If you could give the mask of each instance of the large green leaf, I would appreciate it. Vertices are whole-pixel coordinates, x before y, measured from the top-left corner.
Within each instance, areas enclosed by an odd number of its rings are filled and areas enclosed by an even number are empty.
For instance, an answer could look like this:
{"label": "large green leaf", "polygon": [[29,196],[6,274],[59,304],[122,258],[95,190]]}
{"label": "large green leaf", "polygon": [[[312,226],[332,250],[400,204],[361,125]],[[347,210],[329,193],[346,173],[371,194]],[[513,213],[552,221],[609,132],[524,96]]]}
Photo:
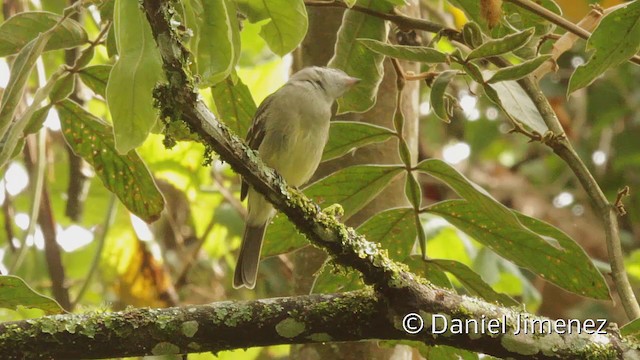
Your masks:
{"label": "large green leaf", "polygon": [[633,1],[626,6],[618,9],[605,16],[587,41],[587,48],[596,50],[588,62],[578,67],[570,78],[568,89],[569,94],[576,90],[588,85],[608,69],[624,62],[640,51],[640,1]]}
{"label": "large green leaf", "polygon": [[324,161],[336,158],[369,144],[384,142],[394,136],[394,132],[387,128],[362,122],[338,121],[331,122],[329,139],[324,149],[322,160]]}
{"label": "large green leaf", "polygon": [[349,167],[338,171],[312,184],[304,191],[306,195],[313,199],[319,204],[326,206],[336,204],[340,204],[344,210],[343,220],[347,219],[363,207],[374,198],[393,180],[406,169],[402,166],[389,166],[359,165]]}
{"label": "large green leaf", "polygon": [[55,300],[36,292],[24,282],[24,280],[16,276],[6,275],[0,275],[0,308],[16,309],[19,305],[28,308],[37,308],[43,310],[49,314],[59,314],[65,312]]}
{"label": "large green leaf", "polygon": [[358,228],[358,233],[365,235],[368,241],[376,242],[381,244],[383,248],[387,250],[390,257],[397,261],[404,261],[410,254],[415,242],[417,234],[413,208],[396,208],[383,211],[375,215],[369,219]]}
{"label": "large green leaf", "polygon": [[198,28],[199,34],[196,49],[196,72],[199,76],[199,87],[208,87],[219,82],[231,74],[238,60],[240,52],[240,31],[237,16],[235,2],[231,0],[202,0],[202,12],[194,14],[198,22]]}
{"label": "large green leaf", "polygon": [[221,120],[226,124],[240,137],[244,137],[247,133],[257,108],[248,87],[238,78],[235,85],[231,77],[213,86],[211,90],[216,109],[216,113]]}
{"label": "large green leaf", "polygon": [[389,44],[381,41],[370,39],[356,39],[361,43],[374,52],[391,57],[404,60],[429,63],[442,63],[447,61],[448,57],[446,54],[429,47],[396,45]]}
{"label": "large green leaf", "polygon": [[[27,44],[34,39],[40,34],[54,27],[62,18],[62,16],[48,12],[22,12],[11,17],[0,25],[0,57],[17,53]],[[56,28],[51,37],[46,44],[43,51],[61,49],[75,47],[87,43],[88,39],[87,35],[83,27],[75,21],[67,18]]]}
{"label": "large green leaf", "polygon": [[154,100],[152,94],[153,90],[157,83],[164,79],[161,57],[151,32],[150,26],[139,5],[136,1],[116,0],[114,15],[114,24],[116,41],[119,57],[110,74],[106,90],[107,103],[112,117],[116,147],[119,153],[124,154],[137,147],[144,141],[157,120],[157,111],[153,105]]}
{"label": "large green leaf", "polygon": [[106,99],[106,87],[109,79],[109,75],[112,69],[112,65],[94,65],[96,66],[91,66],[81,69],[78,73],[82,82],[94,92]]}
{"label": "large green leaf", "polygon": [[[437,203],[426,208],[426,211],[443,217],[452,224],[493,250],[498,254],[520,266],[528,269],[549,281],[569,291],[588,297],[599,299],[610,299],[607,286],[602,276],[581,247],[576,244],[565,234],[548,224],[521,214],[517,214],[518,222],[528,227],[516,226],[510,222],[497,218],[486,212],[484,208],[473,202],[462,200],[451,200]],[[537,235],[534,231],[545,237]]]}
{"label": "large green leaf", "polygon": [[62,130],[66,140],[75,153],[85,159],[94,169],[106,188],[113,192],[131,212],[147,222],[152,222],[159,218],[160,214],[164,207],[164,200],[148,170],[142,160],[135,151],[130,151],[125,155],[121,155],[117,152],[112,135],[112,128],[100,119],[94,116],[72,101],[64,100],[56,105],[59,114]]}
{"label": "large green leaf", "polygon": [[[381,41],[385,41],[387,37],[387,27],[384,20],[352,10],[347,10],[344,15],[341,27],[340,27],[334,55],[327,66],[341,69],[350,75],[362,80],[338,100],[339,112],[364,112],[375,105],[378,87],[382,80],[383,74],[383,55],[368,50],[364,44],[356,39],[371,39]],[[358,0],[358,5],[385,12],[391,9],[390,5],[382,1],[376,0]]]}
{"label": "large green leaf", "polygon": [[464,264],[460,262],[452,260],[436,259],[426,261],[447,272],[448,272],[455,276],[470,293],[475,296],[478,296],[490,302],[496,302],[508,306],[517,306],[519,303],[507,295],[499,293],[492,289],[490,285],[485,282],[480,276]]}
{"label": "large green leaf", "polygon": [[285,215],[278,213],[272,222],[267,228],[263,247],[261,253],[263,258],[290,252],[308,244],[308,241],[305,236],[301,234]]}
{"label": "large green leaf", "polygon": [[308,21],[306,9],[303,0],[245,0],[239,2],[238,5],[246,14],[251,22],[258,22],[266,19],[268,21],[262,25],[260,35],[267,43],[272,51],[278,55],[283,56],[297,47],[305,37],[308,26]]}

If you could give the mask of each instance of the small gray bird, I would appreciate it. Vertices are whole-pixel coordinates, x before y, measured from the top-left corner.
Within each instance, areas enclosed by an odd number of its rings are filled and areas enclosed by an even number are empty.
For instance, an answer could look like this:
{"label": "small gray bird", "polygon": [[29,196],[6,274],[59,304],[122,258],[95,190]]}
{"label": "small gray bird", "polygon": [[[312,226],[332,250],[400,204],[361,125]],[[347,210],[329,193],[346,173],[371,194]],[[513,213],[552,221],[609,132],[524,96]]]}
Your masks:
{"label": "small gray bird", "polygon": [[[287,83],[264,100],[257,110],[247,136],[247,142],[250,147],[257,150],[264,163],[275,169],[286,181],[289,185],[297,187],[308,181],[318,167],[328,135],[333,102],[359,81],[340,70],[322,67],[307,67],[292,75]],[[240,192],[242,201],[248,194],[248,213],[239,258],[236,266],[233,285],[235,289],[244,286],[250,289],[254,289],[265,228],[275,213],[271,204],[244,181]]]}

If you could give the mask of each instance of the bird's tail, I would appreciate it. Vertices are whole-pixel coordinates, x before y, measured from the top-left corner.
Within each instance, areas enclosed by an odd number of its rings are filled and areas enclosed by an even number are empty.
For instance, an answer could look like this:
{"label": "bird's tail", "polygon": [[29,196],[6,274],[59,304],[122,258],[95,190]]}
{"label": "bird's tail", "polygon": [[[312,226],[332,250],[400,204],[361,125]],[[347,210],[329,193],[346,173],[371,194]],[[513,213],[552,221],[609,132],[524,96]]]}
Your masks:
{"label": "bird's tail", "polygon": [[250,289],[254,288],[256,281],[258,266],[260,259],[260,255],[266,224],[258,226],[254,226],[246,225],[240,252],[235,270],[233,286],[235,289],[244,286]]}

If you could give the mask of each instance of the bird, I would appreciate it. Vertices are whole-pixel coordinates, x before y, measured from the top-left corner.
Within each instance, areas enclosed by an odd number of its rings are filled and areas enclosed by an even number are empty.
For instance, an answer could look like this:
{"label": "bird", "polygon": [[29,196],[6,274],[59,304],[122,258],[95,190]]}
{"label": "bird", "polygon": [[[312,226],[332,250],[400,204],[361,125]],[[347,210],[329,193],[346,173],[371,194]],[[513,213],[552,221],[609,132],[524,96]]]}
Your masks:
{"label": "bird", "polygon": [[[333,102],[361,80],[347,74],[342,70],[325,67],[312,66],[304,68],[292,75],[283,86],[264,99],[256,111],[246,139],[248,146],[257,151],[263,162],[277,171],[290,186],[298,187],[306,183],[315,172],[320,162],[325,144],[327,143]],[[247,207],[247,215],[242,242],[234,274],[233,287],[253,289],[255,286],[263,239],[267,225],[275,214],[273,206],[243,180],[241,187],[241,201],[248,196]]]}

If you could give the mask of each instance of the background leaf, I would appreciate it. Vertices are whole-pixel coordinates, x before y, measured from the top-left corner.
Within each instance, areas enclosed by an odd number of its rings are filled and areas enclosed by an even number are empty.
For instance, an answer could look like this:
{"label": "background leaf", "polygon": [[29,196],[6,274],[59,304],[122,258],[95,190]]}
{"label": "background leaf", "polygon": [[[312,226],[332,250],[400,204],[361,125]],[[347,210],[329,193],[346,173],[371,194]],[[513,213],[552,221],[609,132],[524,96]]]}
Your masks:
{"label": "background leaf", "polygon": [[503,54],[517,50],[526,44],[532,37],[535,30],[532,28],[514,34],[508,35],[502,38],[488,41],[473,50],[468,54],[466,60],[470,60],[494,56]]}
{"label": "background leaf", "polygon": [[433,48],[420,46],[393,45],[381,41],[370,39],[356,39],[361,43],[371,50],[377,53],[394,58],[411,61],[430,63],[442,63],[447,61],[448,57],[447,55]]}
{"label": "background leaf", "polygon": [[16,309],[19,305],[29,308],[36,308],[44,310],[48,314],[60,314],[65,312],[55,300],[37,293],[20,278],[16,276],[6,275],[0,275],[0,308]]}
{"label": "background leaf", "polygon": [[230,77],[213,86],[211,90],[216,109],[216,113],[220,119],[232,129],[239,136],[243,138],[245,137],[252,122],[253,117],[257,109],[256,105],[247,86],[238,78],[235,84]]}
{"label": "background leaf", "polygon": [[106,99],[106,89],[107,83],[109,79],[109,75],[112,69],[112,65],[97,65],[93,66],[86,67],[80,70],[78,74],[83,83],[89,87],[92,91]]}
{"label": "background leaf", "polygon": [[[56,25],[63,18],[60,15],[48,12],[36,11],[32,12],[24,12],[16,14],[0,25],[0,57],[17,53],[28,43],[37,37],[39,33],[43,33]],[[74,20],[67,18],[55,30],[45,46],[43,51],[69,48],[82,45],[88,43],[88,37],[83,27]]]}
{"label": "background leaf", "polygon": [[494,83],[502,81],[513,80],[518,80],[525,77],[534,71],[546,61],[550,59],[552,55],[542,55],[513,66],[502,68],[496,71],[487,82],[490,83]]}
{"label": "background leaf", "polygon": [[504,82],[495,83],[485,86],[485,92],[491,100],[499,106],[516,121],[517,121],[540,134],[544,134],[548,128],[541,116],[535,105],[532,101],[516,81],[502,81]]}
{"label": "background leaf", "polygon": [[146,221],[151,222],[157,219],[164,207],[164,200],[148,170],[136,152],[132,150],[125,155],[119,155],[116,151],[115,145],[111,136],[112,129],[105,123],[88,112],[75,103],[68,100],[65,100],[56,105],[60,119],[64,136],[70,146],[76,154],[82,157],[91,165],[106,187],[115,194],[128,209],[137,216]]}

